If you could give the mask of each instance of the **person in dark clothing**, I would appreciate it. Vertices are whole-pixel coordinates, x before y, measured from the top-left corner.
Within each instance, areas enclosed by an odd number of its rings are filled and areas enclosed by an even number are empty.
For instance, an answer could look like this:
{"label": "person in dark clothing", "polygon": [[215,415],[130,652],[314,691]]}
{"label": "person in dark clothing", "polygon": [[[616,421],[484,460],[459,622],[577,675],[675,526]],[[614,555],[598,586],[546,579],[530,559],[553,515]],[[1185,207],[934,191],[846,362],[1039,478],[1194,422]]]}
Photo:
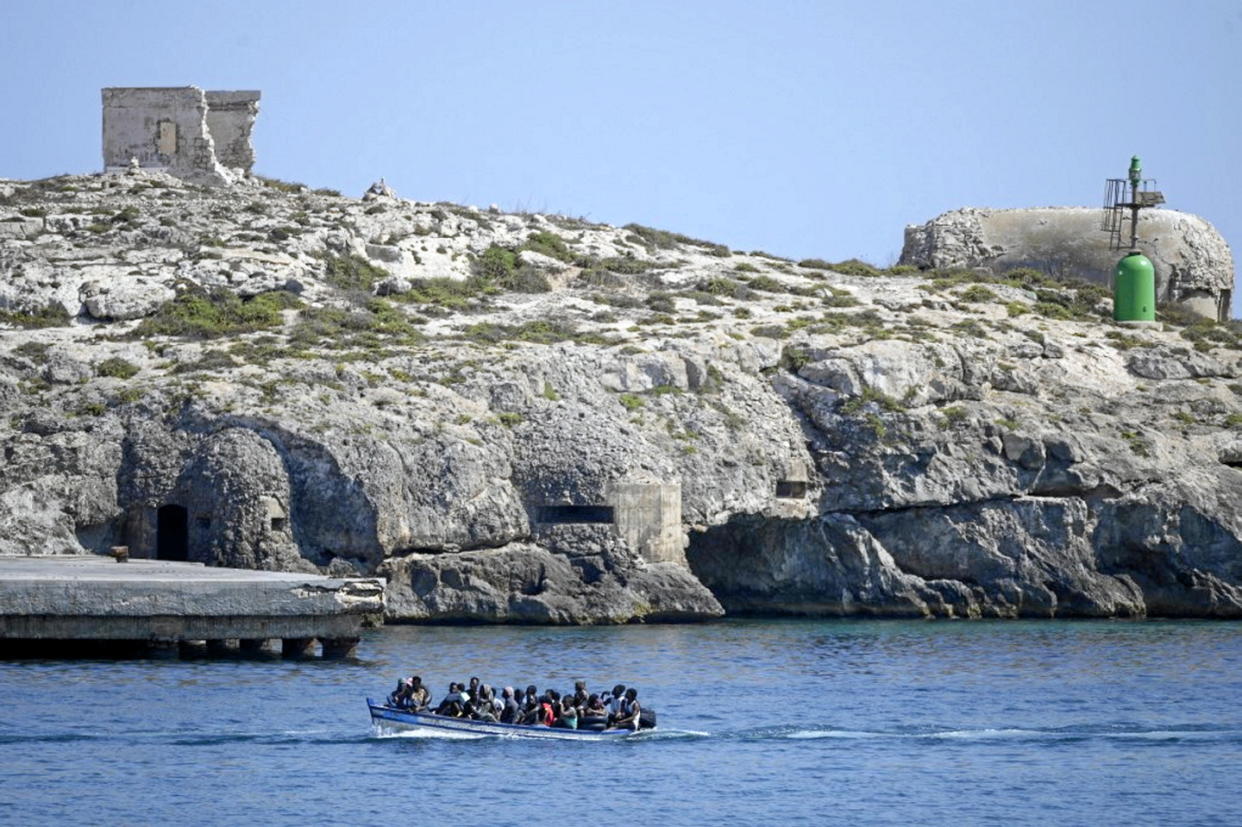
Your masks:
{"label": "person in dark clothing", "polygon": [[502,689],[501,699],[502,705],[499,719],[501,723],[512,724],[516,723],[520,713],[520,707],[515,698],[515,692],[513,688],[507,686]]}

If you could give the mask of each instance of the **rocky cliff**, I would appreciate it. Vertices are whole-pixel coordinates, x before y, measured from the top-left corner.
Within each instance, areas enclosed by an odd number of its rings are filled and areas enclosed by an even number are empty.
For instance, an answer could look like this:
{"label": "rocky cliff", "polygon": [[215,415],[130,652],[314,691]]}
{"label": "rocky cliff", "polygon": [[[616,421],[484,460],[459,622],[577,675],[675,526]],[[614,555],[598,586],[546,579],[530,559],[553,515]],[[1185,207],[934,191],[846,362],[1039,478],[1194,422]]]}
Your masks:
{"label": "rocky cliff", "polygon": [[362,201],[270,180],[211,190],[140,170],[0,185],[0,551],[82,553],[127,543],[136,556],[185,557],[218,565],[387,575],[391,619],[574,623],[711,618],[725,611],[918,616],[1242,616],[1242,338],[1234,325],[1174,318],[1154,330],[1113,326],[1104,289],[1025,268],[1002,274],[788,260],[635,225],[619,228],[568,218],[405,201],[376,186]]}

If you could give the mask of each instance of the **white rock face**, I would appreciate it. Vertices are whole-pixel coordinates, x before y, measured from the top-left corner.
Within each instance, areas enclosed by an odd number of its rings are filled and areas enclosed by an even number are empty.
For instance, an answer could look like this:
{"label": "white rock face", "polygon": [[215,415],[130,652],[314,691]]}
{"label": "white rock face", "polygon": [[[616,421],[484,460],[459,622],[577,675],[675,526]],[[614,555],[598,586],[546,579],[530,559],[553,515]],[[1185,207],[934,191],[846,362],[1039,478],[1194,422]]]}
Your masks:
{"label": "white rock face", "polygon": [[175,296],[174,291],[163,284],[144,277],[132,277],[107,281],[96,280],[84,283],[80,289],[80,298],[88,314],[96,319],[110,321],[123,321],[137,319],[150,315]]}
{"label": "white rock face", "polygon": [[[922,225],[907,226],[900,263],[925,268],[987,268],[996,273],[1019,267],[1031,267],[1051,274],[1081,278],[1110,286],[1114,266],[1122,253],[1110,248],[1108,235],[1100,230],[1102,210],[1079,207],[1049,207],[1020,209],[964,208],[947,212]],[[1140,212],[1139,247],[1155,263],[1158,302],[1179,304],[1207,318],[1222,320],[1229,318],[1234,276],[1234,260],[1228,244],[1209,222],[1192,214],[1166,209],[1150,209]]]}
{"label": "white rock face", "polygon": [[[389,616],[410,620],[578,623],[715,618],[724,610],[856,615],[1044,617],[1161,615],[1242,618],[1242,331],[1234,324],[1163,325],[1137,330],[1112,324],[1105,290],[1049,280],[1017,289],[980,276],[891,271],[852,276],[639,227],[616,228],[558,216],[511,215],[381,197],[363,201],[286,185],[198,188],[164,172],[142,171],[0,184],[0,224],[40,220],[40,231],[0,242],[0,550],[99,551],[122,542],[137,556],[157,553],[180,524],[189,558],[211,564],[388,576]],[[572,267],[538,252],[564,246]]]}

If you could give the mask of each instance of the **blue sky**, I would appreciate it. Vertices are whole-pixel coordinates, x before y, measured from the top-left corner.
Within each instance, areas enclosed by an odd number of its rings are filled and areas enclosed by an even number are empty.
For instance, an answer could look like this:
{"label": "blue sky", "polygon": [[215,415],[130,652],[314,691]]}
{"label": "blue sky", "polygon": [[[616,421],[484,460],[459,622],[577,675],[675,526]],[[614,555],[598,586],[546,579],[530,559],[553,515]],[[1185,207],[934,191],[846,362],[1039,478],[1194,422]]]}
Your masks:
{"label": "blue sky", "polygon": [[1242,140],[1242,2],[848,2],[352,2],[31,2],[0,0],[0,98],[7,116],[0,132],[0,177],[27,178],[100,169],[99,88],[111,85],[185,85],[263,90],[255,139],[260,173],[357,194],[381,175],[404,197],[559,212],[617,224],[636,221],[728,244],[798,257],[860,258],[887,265],[900,253],[903,227],[959,206],[1097,205],[1107,177],[1122,177],[1131,154],[1140,154],[1174,207],[1204,215],[1242,253],[1242,179],[1237,168]]}

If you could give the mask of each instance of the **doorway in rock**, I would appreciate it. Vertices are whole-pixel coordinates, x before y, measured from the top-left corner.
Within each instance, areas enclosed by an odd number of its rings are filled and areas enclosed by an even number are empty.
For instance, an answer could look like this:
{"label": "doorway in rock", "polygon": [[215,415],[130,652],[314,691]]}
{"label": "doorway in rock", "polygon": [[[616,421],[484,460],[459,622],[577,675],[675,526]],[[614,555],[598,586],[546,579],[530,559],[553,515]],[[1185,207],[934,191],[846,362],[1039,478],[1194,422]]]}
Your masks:
{"label": "doorway in rock", "polygon": [[157,559],[183,561],[188,560],[188,525],[186,508],[180,505],[170,504],[159,508],[157,514],[157,546],[156,555]]}

